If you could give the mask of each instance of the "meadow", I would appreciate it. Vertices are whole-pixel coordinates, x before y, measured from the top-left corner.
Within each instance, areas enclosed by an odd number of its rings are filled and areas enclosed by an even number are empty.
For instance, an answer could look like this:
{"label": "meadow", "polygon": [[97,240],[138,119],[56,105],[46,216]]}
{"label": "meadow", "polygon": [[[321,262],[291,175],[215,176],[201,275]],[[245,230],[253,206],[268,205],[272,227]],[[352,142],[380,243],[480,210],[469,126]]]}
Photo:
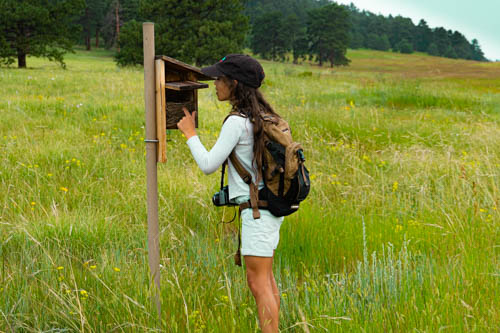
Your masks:
{"label": "meadow", "polygon": [[[303,64],[297,65],[262,61],[267,75],[262,90],[277,112],[290,122],[295,140],[303,144],[312,181],[312,191],[297,213],[284,219],[274,265],[281,296],[281,332],[499,332],[500,323],[500,64],[473,62],[423,56],[360,50],[347,53],[352,65],[338,69]],[[148,275],[143,79],[142,68],[117,68],[110,53],[100,50],[66,55],[67,71],[44,59],[28,58],[29,69],[0,68],[0,332],[259,332],[253,297],[247,287],[244,270],[232,263],[237,244],[237,225],[220,223],[233,218],[233,208],[214,208],[210,199],[219,186],[219,172],[205,176],[196,165],[180,132],[168,130],[167,163],[158,165],[161,260],[161,321],[157,316]],[[212,83],[209,89],[199,90],[199,136],[207,148],[213,145],[229,106],[217,101]]]}

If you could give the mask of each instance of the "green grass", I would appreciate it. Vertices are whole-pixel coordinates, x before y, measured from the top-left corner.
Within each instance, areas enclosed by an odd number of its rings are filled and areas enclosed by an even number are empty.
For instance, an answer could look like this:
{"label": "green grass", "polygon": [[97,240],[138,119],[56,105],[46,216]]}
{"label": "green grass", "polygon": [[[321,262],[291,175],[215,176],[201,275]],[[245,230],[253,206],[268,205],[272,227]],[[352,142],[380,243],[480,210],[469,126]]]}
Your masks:
{"label": "green grass", "polygon": [[[291,123],[295,139],[303,144],[314,187],[298,213],[285,218],[274,266],[282,301],[280,328],[287,333],[304,331],[489,332],[500,330],[500,212],[500,145],[500,66],[423,56],[359,50],[350,52],[351,66],[342,69],[264,62],[266,76],[263,92],[277,111]],[[0,332],[80,331],[89,332],[115,331],[222,332],[258,332],[254,300],[246,285],[244,270],[231,263],[237,242],[237,226],[218,222],[232,218],[232,209],[215,209],[210,198],[217,189],[220,174],[202,175],[178,131],[168,132],[167,163],[158,165],[161,247],[162,321],[158,322],[148,275],[147,252],[143,77],[141,68],[117,68],[107,51],[79,52],[67,56],[67,71],[45,60],[28,58],[29,69],[0,68],[0,187]],[[229,106],[217,101],[212,87],[199,92],[199,136],[206,147],[212,147]]]}

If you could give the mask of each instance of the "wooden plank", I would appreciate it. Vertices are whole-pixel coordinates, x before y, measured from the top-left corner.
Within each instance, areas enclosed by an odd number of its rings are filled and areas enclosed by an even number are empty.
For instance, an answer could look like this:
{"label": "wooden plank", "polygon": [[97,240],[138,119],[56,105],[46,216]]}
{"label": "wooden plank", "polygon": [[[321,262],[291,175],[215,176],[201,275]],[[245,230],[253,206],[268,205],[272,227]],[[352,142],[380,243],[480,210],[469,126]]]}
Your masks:
{"label": "wooden plank", "polygon": [[194,97],[193,95],[194,103],[194,109],[191,111],[196,111],[195,120],[195,128],[198,128],[198,93],[197,91],[193,91]]}
{"label": "wooden plank", "polygon": [[157,148],[157,163],[166,163],[166,117],[165,110],[166,112],[165,89],[165,72],[164,61],[161,59],[157,59],[155,62],[156,99],[156,126],[158,143]]}
{"label": "wooden plank", "polygon": [[190,81],[178,81],[174,82],[169,82],[165,83],[166,88],[169,89],[180,91],[191,90],[203,88],[208,88],[208,84],[198,82]]}
{"label": "wooden plank", "polygon": [[198,80],[214,80],[214,78],[203,74],[199,68],[192,66],[173,58],[166,56],[162,55],[158,55],[155,59],[163,59],[167,68],[173,68],[174,70],[181,71],[189,71],[193,72]]}

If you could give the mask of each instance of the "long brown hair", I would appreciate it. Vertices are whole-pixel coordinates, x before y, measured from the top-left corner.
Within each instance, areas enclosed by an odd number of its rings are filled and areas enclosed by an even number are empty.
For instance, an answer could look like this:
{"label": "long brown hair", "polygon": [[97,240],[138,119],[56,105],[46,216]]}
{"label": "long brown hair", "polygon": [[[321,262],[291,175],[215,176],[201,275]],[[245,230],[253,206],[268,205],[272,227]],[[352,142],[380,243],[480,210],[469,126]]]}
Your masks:
{"label": "long brown hair", "polygon": [[261,113],[273,114],[279,116],[266,100],[258,88],[252,88],[240,82],[236,83],[230,78],[226,77],[222,77],[222,79],[231,90],[231,97],[230,101],[233,106],[233,111],[237,111],[243,114],[249,118],[253,125],[253,135],[254,139],[253,152],[254,153],[253,164],[257,166],[256,175],[261,175],[262,167],[262,158],[265,146],[263,131],[263,121],[260,116]]}

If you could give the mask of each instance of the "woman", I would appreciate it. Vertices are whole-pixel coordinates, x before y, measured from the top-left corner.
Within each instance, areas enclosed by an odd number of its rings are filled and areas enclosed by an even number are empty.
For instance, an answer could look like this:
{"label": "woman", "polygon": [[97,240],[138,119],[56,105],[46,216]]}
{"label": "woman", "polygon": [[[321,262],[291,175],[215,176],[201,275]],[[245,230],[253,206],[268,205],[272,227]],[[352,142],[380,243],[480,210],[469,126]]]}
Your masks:
{"label": "woman", "polygon": [[[217,97],[221,101],[230,101],[233,111],[237,111],[240,115],[232,115],[224,122],[218,140],[210,151],[206,150],[196,134],[193,116],[184,108],[185,115],[177,125],[187,139],[187,143],[197,164],[205,174],[213,173],[226,161],[233,150],[241,164],[252,176],[254,184],[259,178],[256,171],[262,169],[262,153],[264,148],[263,133],[263,123],[258,113],[262,112],[275,114],[272,108],[259,91],[264,75],[263,67],[254,59],[246,55],[232,54],[225,57],[213,66],[202,68],[204,74],[216,78],[215,83]],[[242,240],[241,253],[244,258],[246,266],[247,283],[256,301],[260,325],[263,332],[278,332],[278,326],[280,302],[279,292],[272,270],[273,256],[279,240],[279,230],[284,217],[277,218],[266,210],[260,209],[260,218],[254,220],[251,207],[241,211],[242,225]],[[250,196],[249,187],[241,178],[229,160],[228,172],[229,199],[239,204],[249,201]],[[259,181],[259,189],[263,187],[263,182]]]}

